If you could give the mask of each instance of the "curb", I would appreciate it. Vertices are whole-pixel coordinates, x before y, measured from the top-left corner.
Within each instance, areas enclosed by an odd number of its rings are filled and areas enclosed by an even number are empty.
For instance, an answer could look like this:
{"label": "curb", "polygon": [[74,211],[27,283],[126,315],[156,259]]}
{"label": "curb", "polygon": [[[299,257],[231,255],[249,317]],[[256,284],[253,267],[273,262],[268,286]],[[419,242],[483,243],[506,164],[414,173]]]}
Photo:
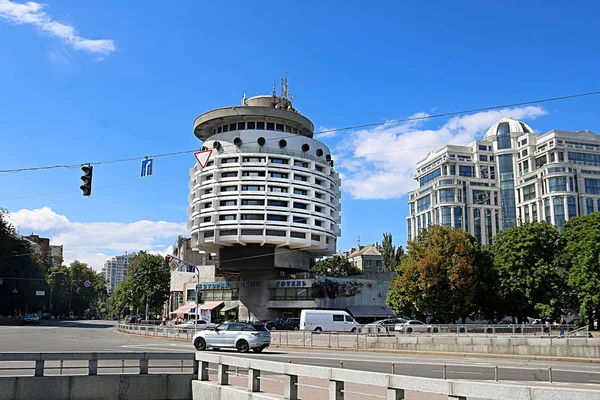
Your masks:
{"label": "curb", "polygon": [[[546,361],[600,364],[600,359],[592,358],[558,357],[546,356],[533,356],[505,354],[483,353],[468,353],[446,352],[427,351],[405,350],[381,349],[365,349],[343,348],[312,347],[302,346],[291,346],[271,345],[270,348],[317,350],[363,353],[403,354],[418,355],[426,355],[445,356],[471,358],[498,359],[512,359],[521,360]],[[114,332],[124,335],[153,339],[166,340],[187,341],[187,339],[167,337],[139,335],[134,333],[129,333],[116,330]]]}

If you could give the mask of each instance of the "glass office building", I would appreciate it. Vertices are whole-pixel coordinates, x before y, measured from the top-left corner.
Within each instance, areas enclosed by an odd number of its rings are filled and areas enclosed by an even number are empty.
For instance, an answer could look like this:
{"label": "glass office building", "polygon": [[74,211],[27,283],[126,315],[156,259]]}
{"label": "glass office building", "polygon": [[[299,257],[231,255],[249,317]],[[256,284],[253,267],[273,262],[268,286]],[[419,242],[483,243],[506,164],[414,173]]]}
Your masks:
{"label": "glass office building", "polygon": [[408,193],[409,214],[407,218],[407,239],[412,240],[420,231],[431,225],[441,225],[469,231],[480,243],[489,244],[497,231],[521,224],[536,221],[546,221],[561,229],[570,218],[600,211],[600,136],[588,130],[574,132],[554,130],[544,134],[536,134],[526,123],[509,118],[504,118],[491,126],[482,139],[465,146],[448,145],[431,153],[423,160],[418,163],[415,179],[420,187]]}

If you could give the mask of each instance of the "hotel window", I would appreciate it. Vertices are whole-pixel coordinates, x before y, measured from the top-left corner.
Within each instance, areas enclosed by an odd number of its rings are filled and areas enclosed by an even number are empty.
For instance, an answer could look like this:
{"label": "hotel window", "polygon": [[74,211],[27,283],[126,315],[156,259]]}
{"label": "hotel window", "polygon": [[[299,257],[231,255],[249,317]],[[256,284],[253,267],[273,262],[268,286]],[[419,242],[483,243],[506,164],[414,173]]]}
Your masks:
{"label": "hotel window", "polygon": [[237,205],[237,200],[224,200],[220,201],[220,206],[233,206]]}
{"label": "hotel window", "polygon": [[265,161],[265,158],[263,157],[243,157],[243,162],[246,163],[261,163]]}
{"label": "hotel window", "polygon": [[279,193],[288,193],[288,189],[285,187],[273,186],[269,186],[269,190],[270,192]]}
{"label": "hotel window", "polygon": [[258,121],[256,124],[256,129],[263,130],[265,129],[265,122],[261,121]]}
{"label": "hotel window", "polygon": [[219,218],[220,221],[231,221],[236,220],[236,215],[232,214],[230,215],[220,215]]}
{"label": "hotel window", "polygon": [[240,219],[243,220],[264,220],[264,214],[241,214]]}
{"label": "hotel window", "polygon": [[235,172],[223,172],[221,175],[222,179],[223,178],[237,177],[238,174],[237,171],[233,171]]}
{"label": "hotel window", "polygon": [[306,176],[302,175],[294,174],[294,180],[300,181],[307,182],[308,178]]}
{"label": "hotel window", "polygon": [[299,161],[294,161],[294,166],[306,168],[308,168],[308,164],[307,162]]}
{"label": "hotel window", "polygon": [[243,171],[242,174],[242,176],[247,177],[265,177],[265,171]]}
{"label": "hotel window", "polygon": [[304,203],[294,202],[293,204],[293,208],[306,210],[308,207],[308,205]]}
{"label": "hotel window", "polygon": [[260,199],[242,199],[241,204],[243,206],[263,206],[264,204],[264,200]]}
{"label": "hotel window", "polygon": [[308,195],[308,191],[303,189],[295,188],[294,189],[294,194],[299,195],[307,196]]}
{"label": "hotel window", "polygon": [[287,207],[288,203],[284,201],[274,200],[268,200],[267,206],[283,207]]}
{"label": "hotel window", "polygon": [[221,192],[225,192],[236,191],[238,190],[238,187],[236,186],[225,186],[221,187]]}
{"label": "hotel window", "polygon": [[305,224],[307,223],[307,218],[297,217],[298,216],[293,216],[293,221],[294,223]]}
{"label": "hotel window", "polygon": [[286,159],[274,158],[270,158],[270,162],[274,164],[288,164],[288,160]]}
{"label": "hotel window", "polygon": [[273,178],[282,179],[286,179],[288,178],[288,174],[286,173],[274,172],[270,172],[270,177]]}
{"label": "hotel window", "polygon": [[287,216],[283,215],[267,214],[267,220],[270,221],[279,221],[283,222],[287,221]]}
{"label": "hotel window", "polygon": [[264,191],[264,186],[256,185],[242,185],[242,191]]}
{"label": "hotel window", "polygon": [[236,163],[240,160],[239,159],[238,157],[233,157],[229,158],[225,158],[221,159],[221,164]]}

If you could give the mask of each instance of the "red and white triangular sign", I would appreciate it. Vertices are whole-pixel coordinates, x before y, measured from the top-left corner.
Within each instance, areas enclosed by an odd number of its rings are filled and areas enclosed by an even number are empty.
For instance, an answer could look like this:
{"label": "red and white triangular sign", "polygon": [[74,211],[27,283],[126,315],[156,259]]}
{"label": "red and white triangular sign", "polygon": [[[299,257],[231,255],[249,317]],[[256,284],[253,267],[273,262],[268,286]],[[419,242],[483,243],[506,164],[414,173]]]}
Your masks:
{"label": "red and white triangular sign", "polygon": [[212,153],[212,150],[203,150],[205,151],[195,152],[194,155],[197,160],[197,161],[201,168],[205,168]]}

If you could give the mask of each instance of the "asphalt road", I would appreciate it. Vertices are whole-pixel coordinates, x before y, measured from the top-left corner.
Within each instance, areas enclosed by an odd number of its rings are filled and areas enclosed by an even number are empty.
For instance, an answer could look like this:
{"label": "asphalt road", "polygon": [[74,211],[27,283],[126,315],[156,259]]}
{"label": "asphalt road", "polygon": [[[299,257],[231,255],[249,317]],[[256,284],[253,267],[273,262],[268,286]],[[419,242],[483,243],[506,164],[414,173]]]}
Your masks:
{"label": "asphalt road", "polygon": [[[600,388],[600,364],[582,363],[550,362],[531,360],[495,359],[374,353],[366,351],[334,351],[310,349],[291,349],[271,348],[260,354],[250,353],[242,355],[232,350],[221,350],[224,354],[276,361],[332,367],[339,367],[343,361],[343,368],[377,372],[391,373],[393,362],[395,374],[436,378],[442,378],[442,365],[447,365],[447,375],[448,379],[494,380],[494,366],[499,366],[499,380],[504,381],[529,381],[548,382],[548,367],[552,365],[554,382],[587,384],[592,388]],[[38,326],[0,326],[0,352],[52,352],[89,351],[124,352],[183,352],[194,351],[192,344],[173,340],[144,338],[115,332],[116,323],[111,321],[44,321]]]}

